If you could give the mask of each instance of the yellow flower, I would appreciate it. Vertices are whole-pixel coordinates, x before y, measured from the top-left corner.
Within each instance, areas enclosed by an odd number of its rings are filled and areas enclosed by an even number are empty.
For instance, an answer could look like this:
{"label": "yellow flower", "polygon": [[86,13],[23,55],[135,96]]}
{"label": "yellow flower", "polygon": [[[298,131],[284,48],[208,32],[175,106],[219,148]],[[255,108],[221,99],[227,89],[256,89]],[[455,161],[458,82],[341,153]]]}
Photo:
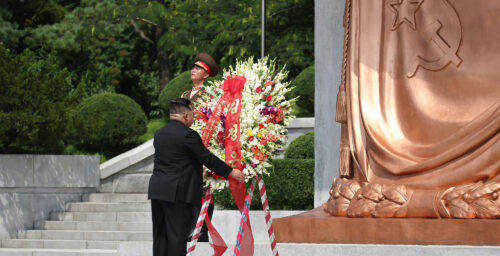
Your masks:
{"label": "yellow flower", "polygon": [[260,131],[257,135],[258,138],[261,138],[262,137],[262,133]]}
{"label": "yellow flower", "polygon": [[247,147],[246,150],[248,152],[251,150],[250,147]]}
{"label": "yellow flower", "polygon": [[222,154],[222,159],[226,160],[225,159],[225,154]]}
{"label": "yellow flower", "polygon": [[252,136],[253,134],[252,130],[250,129],[248,129],[247,134],[248,136]]}

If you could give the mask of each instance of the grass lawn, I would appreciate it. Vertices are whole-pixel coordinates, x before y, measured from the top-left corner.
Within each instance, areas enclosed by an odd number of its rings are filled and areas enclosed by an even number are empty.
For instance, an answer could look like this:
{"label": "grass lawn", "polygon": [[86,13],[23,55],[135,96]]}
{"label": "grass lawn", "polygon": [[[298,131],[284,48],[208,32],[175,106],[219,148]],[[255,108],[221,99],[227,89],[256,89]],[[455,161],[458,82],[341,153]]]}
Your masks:
{"label": "grass lawn", "polygon": [[166,120],[163,118],[156,118],[158,119],[153,119],[149,120],[147,125],[147,129],[146,133],[139,137],[139,142],[142,143],[143,143],[153,138],[156,131],[163,127],[166,123]]}

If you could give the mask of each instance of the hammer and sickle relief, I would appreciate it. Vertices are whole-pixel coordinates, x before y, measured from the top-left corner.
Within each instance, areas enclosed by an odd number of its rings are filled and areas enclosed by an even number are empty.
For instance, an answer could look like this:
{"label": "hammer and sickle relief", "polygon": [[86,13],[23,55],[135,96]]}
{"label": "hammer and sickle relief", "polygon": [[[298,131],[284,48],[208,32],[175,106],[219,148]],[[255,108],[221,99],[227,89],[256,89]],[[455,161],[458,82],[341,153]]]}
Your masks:
{"label": "hammer and sickle relief", "polygon": [[[389,1],[387,6],[394,14],[394,18],[391,30],[394,32],[399,30],[403,24],[408,25],[416,33],[418,33],[421,39],[427,42],[427,47],[432,48],[429,52],[433,52],[434,56],[426,56],[416,53],[411,62],[407,67],[407,77],[411,78],[415,76],[420,67],[432,71],[438,71],[442,70],[452,63],[457,67],[463,62],[458,53],[462,40],[462,26],[458,14],[452,4],[447,0],[396,0],[394,1]],[[452,21],[445,23],[439,17],[424,17],[427,20],[432,20],[426,24],[417,20],[416,15],[425,5],[440,9],[447,19]],[[440,31],[446,27],[449,32],[445,38]],[[422,15],[427,15],[430,13],[425,13]]]}

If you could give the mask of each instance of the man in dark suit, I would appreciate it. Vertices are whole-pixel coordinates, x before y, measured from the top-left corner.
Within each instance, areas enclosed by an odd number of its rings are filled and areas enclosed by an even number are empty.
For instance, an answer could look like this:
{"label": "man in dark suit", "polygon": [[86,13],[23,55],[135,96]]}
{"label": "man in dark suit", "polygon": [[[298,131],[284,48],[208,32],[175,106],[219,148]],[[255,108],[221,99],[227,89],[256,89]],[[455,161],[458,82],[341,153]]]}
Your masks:
{"label": "man in dark suit", "polygon": [[[191,89],[186,91],[181,94],[181,98],[189,99],[192,103],[193,109],[194,110],[202,108],[205,104],[203,100],[203,95],[208,94],[205,90],[204,84],[208,77],[212,77],[217,75],[219,70],[218,64],[216,62],[209,54],[205,53],[200,53],[196,55],[191,71],[191,80],[193,84]],[[208,228],[204,222],[197,242],[209,242],[208,233]],[[213,198],[207,210],[207,216],[211,220],[214,210]],[[193,211],[194,216],[193,220],[192,229],[194,229],[196,225],[197,218],[196,218],[199,214],[200,208],[194,208]]]}
{"label": "man in dark suit", "polygon": [[230,176],[239,181],[244,181],[245,177],[241,171],[230,167],[214,155],[204,146],[198,133],[189,128],[193,122],[193,114],[189,100],[180,98],[170,101],[169,109],[171,121],[156,133],[154,139],[155,154],[153,174],[149,182],[148,197],[151,201],[153,228],[153,256],[175,256],[186,255],[186,240],[191,230],[194,206],[200,208],[202,197],[202,166],[204,165],[216,173],[226,178]]}

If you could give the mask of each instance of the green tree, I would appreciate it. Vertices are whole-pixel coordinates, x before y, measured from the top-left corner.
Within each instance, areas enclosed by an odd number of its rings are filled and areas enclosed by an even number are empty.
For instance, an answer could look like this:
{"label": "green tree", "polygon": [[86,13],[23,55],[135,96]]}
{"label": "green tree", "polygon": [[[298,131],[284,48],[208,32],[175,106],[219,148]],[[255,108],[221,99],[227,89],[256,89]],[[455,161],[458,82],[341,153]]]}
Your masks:
{"label": "green tree", "polygon": [[[235,63],[235,59],[253,56],[260,56],[261,20],[261,1],[239,0],[221,0],[203,1],[187,0],[185,1],[149,1],[145,4],[139,1],[128,1],[112,12],[122,19],[128,19],[138,34],[156,50],[156,54],[161,86],[165,86],[172,76],[189,69],[195,54],[199,52],[207,52],[220,62],[222,68]],[[303,0],[287,0],[269,2],[266,12],[267,23],[266,28],[267,55],[278,60],[279,64],[289,66],[292,78],[313,62],[313,37],[314,5],[313,1]]]}
{"label": "green tree", "polygon": [[285,65],[290,72],[290,77],[293,78],[299,74],[302,70],[314,63],[314,1],[308,0],[282,0],[278,1],[266,1],[268,6],[266,12],[266,44],[267,54],[272,58],[276,58],[279,65]]}
{"label": "green tree", "polygon": [[[175,76],[191,68],[194,55],[199,52],[209,52],[223,68],[234,63],[236,59],[260,55],[261,19],[261,2],[250,0],[215,0],[209,1],[187,0],[183,1],[163,0],[149,1],[131,0],[38,0],[27,1],[5,0],[0,3],[0,38],[16,55],[29,47],[34,53],[47,48],[60,65],[66,68],[68,83],[73,91],[78,82],[85,84],[85,97],[104,92],[115,92],[128,95],[141,105],[149,117],[159,117],[158,93]],[[284,0],[282,1],[266,1],[266,54],[291,71],[290,78],[294,77],[304,68],[313,63],[313,0]]]}
{"label": "green tree", "polygon": [[2,8],[0,11],[0,42],[3,42],[8,48],[17,49],[20,38],[24,35],[24,31],[20,29],[18,24],[9,21],[12,19],[13,14],[7,9]]}
{"label": "green tree", "polygon": [[27,49],[21,54],[16,56],[10,53],[4,45],[0,44],[0,124],[0,149],[2,153],[62,153],[66,140],[74,139],[76,135],[74,128],[75,119],[71,118],[68,110],[72,109],[81,97],[81,90],[74,90],[68,70],[59,68],[59,64],[56,56],[52,54],[46,55],[42,54],[38,55]]}
{"label": "green tree", "polygon": [[103,1],[85,0],[70,11],[57,23],[41,25],[35,28],[27,28],[24,43],[32,49],[37,49],[41,47],[46,47],[57,53],[62,64],[75,74],[77,80],[83,79],[86,84],[86,96],[107,92],[117,92],[125,94],[131,97],[136,101],[153,117],[159,115],[157,100],[159,89],[151,86],[158,86],[158,82],[149,74],[158,74],[154,65],[148,56],[150,49],[147,43],[137,36],[133,28],[126,20],[120,19],[114,14],[114,10],[119,9],[118,1]]}

